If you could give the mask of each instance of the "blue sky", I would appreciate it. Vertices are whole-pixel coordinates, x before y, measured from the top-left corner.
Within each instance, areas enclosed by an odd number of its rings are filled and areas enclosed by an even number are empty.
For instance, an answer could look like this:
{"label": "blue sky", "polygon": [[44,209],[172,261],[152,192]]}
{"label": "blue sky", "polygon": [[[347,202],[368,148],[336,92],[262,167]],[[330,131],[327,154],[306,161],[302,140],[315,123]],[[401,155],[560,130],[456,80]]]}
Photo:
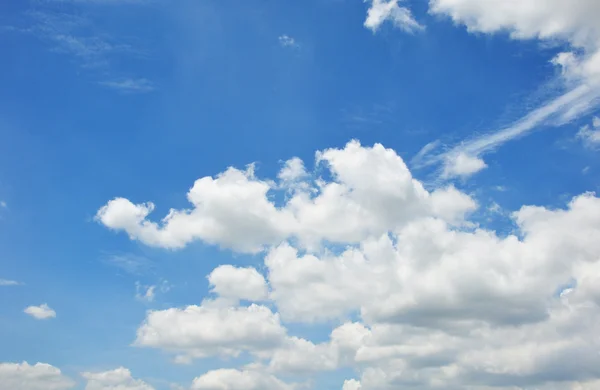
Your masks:
{"label": "blue sky", "polygon": [[[331,0],[293,1],[164,0],[11,0],[0,3],[0,228],[0,378],[28,389],[109,389],[111,383],[138,390],[182,388],[209,389],[323,389],[454,388],[593,388],[600,371],[568,366],[570,355],[592,362],[588,329],[568,327],[600,316],[596,286],[600,221],[598,192],[600,180],[598,100],[600,96],[600,32],[596,24],[600,9],[594,0],[581,1],[569,8],[560,0],[526,1],[507,10],[499,0],[483,7],[474,0],[389,1]],[[449,340],[460,319],[462,330],[515,340],[556,327],[575,329],[557,339],[537,340],[556,355],[544,363],[521,362],[519,371],[506,362],[535,353],[506,344],[479,349],[476,336]],[[329,334],[346,323],[362,327],[361,346],[340,347]],[[490,270],[507,270],[507,275],[471,280],[478,273],[456,274],[448,259]],[[366,277],[359,279],[336,268],[352,248],[370,258],[369,265],[345,264]],[[420,282],[382,281],[386,288],[362,302],[365,292],[379,289],[378,266]],[[565,285],[574,286],[568,304],[555,295],[539,296],[539,285],[560,293]],[[50,370],[56,387],[39,386],[36,370]],[[440,265],[438,271],[416,267],[403,271],[393,261]],[[441,290],[455,298],[444,308],[429,303]],[[472,362],[489,352],[498,358],[484,368]],[[224,334],[204,333],[218,317]],[[326,184],[337,183],[341,193],[327,199]],[[278,260],[296,249],[299,263]],[[430,352],[429,343],[450,345],[446,351]],[[254,306],[267,311],[265,319],[247,311]],[[369,360],[385,346],[396,352]],[[561,312],[560,301],[572,308],[572,318]],[[22,361],[32,365],[19,374],[14,371]],[[389,237],[397,253],[391,256],[384,237]],[[171,220],[153,226],[171,211],[176,210]],[[510,242],[512,233],[521,241],[516,250]],[[440,363],[419,367],[427,357]],[[576,336],[589,342],[585,346],[569,339]],[[217,277],[213,269],[232,264]],[[479,287],[482,303],[471,301]],[[299,363],[304,358],[322,368]],[[558,379],[549,373],[563,367]],[[424,249],[439,245],[439,254]],[[313,347],[300,347],[297,337]]]}

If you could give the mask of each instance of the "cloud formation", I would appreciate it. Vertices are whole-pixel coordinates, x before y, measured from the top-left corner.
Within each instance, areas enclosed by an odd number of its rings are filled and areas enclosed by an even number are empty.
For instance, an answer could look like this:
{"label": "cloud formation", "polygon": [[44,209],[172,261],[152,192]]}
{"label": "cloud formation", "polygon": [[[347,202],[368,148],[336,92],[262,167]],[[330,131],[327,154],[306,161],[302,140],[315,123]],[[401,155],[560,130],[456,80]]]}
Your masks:
{"label": "cloud formation", "polygon": [[[597,0],[582,0],[574,2],[566,2],[558,0],[544,0],[533,3],[526,1],[511,3],[501,0],[482,1],[476,0],[432,0],[428,7],[431,14],[449,17],[457,24],[466,26],[469,32],[477,33],[494,34],[507,32],[513,40],[521,40],[536,39],[549,42],[562,42],[568,45],[567,50],[556,55],[552,61],[562,72],[564,91],[522,117],[502,128],[465,141],[446,152],[438,154],[423,153],[429,157],[420,156],[418,163],[427,165],[439,163],[443,164],[443,177],[467,176],[486,168],[480,156],[496,149],[505,143],[522,136],[541,126],[555,126],[564,124],[582,116],[597,107],[600,102],[600,29],[596,20],[600,10]],[[465,166],[465,156],[472,162],[481,161],[475,165]]]}
{"label": "cloud formation", "polygon": [[411,12],[407,7],[403,7],[398,4],[403,0],[365,0],[366,2],[370,2],[371,4],[367,12],[367,17],[364,23],[364,26],[374,32],[375,32],[387,21],[391,22],[394,26],[407,32],[412,33],[424,29],[424,27],[415,20]]}
{"label": "cloud formation", "polygon": [[[525,205],[510,214],[515,231],[504,236],[478,225],[468,217],[477,207],[475,199],[451,186],[426,191],[395,152],[380,145],[365,147],[354,141],[342,148],[317,151],[315,161],[328,169],[317,179],[307,172],[301,159],[293,159],[284,164],[277,180],[256,178],[252,165],[244,171],[232,168],[217,176],[199,179],[187,195],[195,209],[171,212],[161,225],[146,220],[151,205],[136,205],[124,199],[110,202],[98,212],[98,220],[109,228],[125,230],[132,238],[151,245],[178,242],[180,248],[194,240],[262,254],[264,275],[256,269],[221,265],[207,277],[216,296],[197,305],[149,312],[138,330],[135,346],[162,349],[181,363],[211,357],[250,356],[255,362],[244,370],[214,370],[194,382],[196,388],[234,389],[239,380],[277,389],[292,385],[275,378],[293,375],[308,377],[318,372],[354,369],[356,376],[339,385],[345,389],[378,390],[411,386],[424,389],[505,388],[575,389],[592,388],[600,377],[599,343],[594,326],[600,318],[600,200],[592,192],[576,196],[562,209]],[[317,343],[294,335],[287,328],[292,323],[334,324],[328,341]],[[282,191],[285,199],[276,203],[272,191]]]}
{"label": "cloud formation", "polygon": [[85,372],[81,374],[88,381],[84,390],[155,390],[153,387],[141,380],[133,378],[129,369],[122,367],[113,370],[102,372]]}
{"label": "cloud formation", "polygon": [[24,362],[22,363],[0,363],[0,390],[64,390],[74,388],[75,382],[62,374],[61,370],[48,364],[40,363],[33,365]]}
{"label": "cloud formation", "polygon": [[0,286],[16,286],[21,285],[21,283],[17,281],[5,279],[0,279]]}
{"label": "cloud formation", "polygon": [[[285,164],[280,174],[280,183],[257,178],[252,165],[244,171],[231,167],[216,176],[198,179],[188,193],[187,197],[193,207],[185,210],[173,210],[159,223],[148,220],[148,216],[154,209],[154,203],[135,204],[126,198],[116,198],[110,201],[97,212],[96,219],[108,228],[125,232],[132,238],[151,246],[178,249],[197,239],[241,252],[257,253],[268,245],[276,244],[288,238],[295,237],[307,248],[318,246],[325,241],[339,243],[357,243],[372,235],[380,235],[387,231],[398,228],[413,220],[427,216],[440,218],[451,224],[460,225],[465,215],[477,208],[476,202],[467,195],[450,186],[427,192],[421,183],[414,179],[403,160],[392,150],[376,144],[372,147],[362,147],[358,141],[351,141],[342,149],[329,149],[317,152],[315,162],[327,170],[333,180],[327,182],[321,178],[298,176],[298,172],[290,173],[290,164],[301,164],[297,158]],[[294,177],[296,185],[284,205],[279,206],[270,199],[271,193],[282,188],[289,188],[290,177]]]}
{"label": "cloud formation", "polygon": [[44,320],[56,317],[56,312],[52,309],[45,303],[39,306],[30,306],[25,309],[24,312],[29,315],[39,320]]}

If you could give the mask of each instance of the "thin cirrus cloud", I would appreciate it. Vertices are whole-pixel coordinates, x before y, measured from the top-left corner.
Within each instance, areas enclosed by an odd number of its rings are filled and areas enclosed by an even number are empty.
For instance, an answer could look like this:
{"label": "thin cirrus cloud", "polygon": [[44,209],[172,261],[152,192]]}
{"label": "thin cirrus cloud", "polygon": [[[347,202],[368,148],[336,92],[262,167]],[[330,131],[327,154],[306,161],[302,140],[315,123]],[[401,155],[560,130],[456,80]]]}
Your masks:
{"label": "thin cirrus cloud", "polygon": [[576,2],[564,2],[553,0],[543,0],[533,5],[526,1],[515,3],[508,8],[503,0],[496,0],[484,2],[477,0],[432,0],[430,4],[430,13],[451,18],[456,24],[465,25],[470,32],[492,34],[507,31],[513,40],[538,39],[544,41],[558,40],[570,45],[567,50],[555,56],[552,63],[561,69],[565,91],[504,128],[465,141],[447,151],[439,153],[420,153],[414,161],[416,167],[442,163],[444,177],[469,176],[480,171],[487,166],[480,157],[494,150],[507,142],[523,136],[543,125],[550,126],[559,126],[578,118],[597,107],[600,102],[600,29],[597,22],[597,16],[600,11],[600,4],[595,0],[584,0]]}
{"label": "thin cirrus cloud", "polygon": [[22,285],[22,283],[14,280],[4,279],[0,279],[0,286],[17,286]]}
{"label": "thin cirrus cloud", "polygon": [[[78,66],[92,77],[100,79],[97,84],[124,94],[141,93],[148,93],[153,91],[157,88],[151,80],[141,77],[115,77],[114,74],[124,74],[128,72],[121,69],[116,69],[115,60],[121,57],[143,59],[146,55],[142,50],[104,31],[99,31],[94,22],[91,18],[82,16],[77,12],[69,12],[60,4],[66,1],[53,0],[43,3],[25,14],[28,24],[24,26],[4,26],[4,33],[17,33],[30,35],[46,43],[50,51],[69,56]],[[82,6],[89,3],[100,5],[109,4],[141,4],[145,1],[74,1],[68,1],[75,6]]]}
{"label": "thin cirrus cloud", "polygon": [[128,78],[117,80],[100,82],[100,86],[101,85],[125,94],[140,93],[145,93],[153,91],[156,88],[153,82],[147,79],[134,79]]}

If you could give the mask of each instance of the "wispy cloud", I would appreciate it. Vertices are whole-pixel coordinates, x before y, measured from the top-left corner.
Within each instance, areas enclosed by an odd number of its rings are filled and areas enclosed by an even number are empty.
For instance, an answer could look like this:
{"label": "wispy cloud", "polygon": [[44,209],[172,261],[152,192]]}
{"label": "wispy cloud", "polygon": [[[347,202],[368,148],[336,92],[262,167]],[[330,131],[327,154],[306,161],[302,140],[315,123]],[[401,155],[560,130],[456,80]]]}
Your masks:
{"label": "wispy cloud", "polygon": [[138,282],[136,282],[136,294],[135,296],[138,300],[150,303],[154,300],[155,296],[155,292],[156,286],[154,285],[147,286],[143,285]]}
{"label": "wispy cloud", "polygon": [[293,37],[284,34],[284,35],[279,36],[278,39],[279,42],[282,47],[299,48],[300,45],[299,45]]}
{"label": "wispy cloud", "polygon": [[101,260],[106,264],[118,268],[127,273],[133,275],[141,275],[149,273],[154,270],[154,263],[150,260],[144,257],[131,254],[113,254],[105,257]]}
{"label": "wispy cloud", "polygon": [[503,128],[462,142],[446,151],[436,153],[439,143],[426,145],[418,155],[412,160],[414,167],[419,167],[442,163],[442,175],[446,177],[459,176],[467,176],[479,172],[487,166],[480,157],[485,154],[493,151],[507,142],[521,137],[537,129],[542,125],[551,126],[558,126],[563,125],[579,117],[593,108],[600,98],[600,89],[591,84],[582,84],[571,89],[565,93],[535,109],[523,117]]}
{"label": "wispy cloud", "polygon": [[408,8],[399,6],[400,0],[365,0],[366,3],[370,1],[371,5],[367,12],[367,17],[364,23],[364,26],[374,32],[378,30],[384,22],[388,21],[392,22],[394,26],[410,33],[413,33],[424,29],[424,26],[417,22]]}
{"label": "wispy cloud", "polygon": [[121,93],[129,94],[136,93],[145,93],[153,91],[155,88],[154,83],[147,79],[143,78],[139,79],[134,79],[128,78],[119,80],[99,82],[104,86],[115,90]]}
{"label": "wispy cloud", "polygon": [[[5,26],[1,29],[6,32],[29,34],[47,43],[51,51],[64,54],[70,56],[77,65],[89,72],[95,77],[103,79],[99,83],[121,92],[125,91],[138,93],[151,92],[154,88],[151,81],[145,78],[133,77],[125,77],[114,79],[113,73],[124,73],[123,69],[116,69],[115,60],[121,56],[134,57],[141,57],[144,52],[104,31],[99,31],[93,21],[87,17],[80,16],[76,10],[70,13],[64,11],[64,7],[55,6],[55,3],[67,1],[47,0],[39,2],[35,11],[30,11],[25,14],[27,22],[24,26]],[[93,3],[103,3],[117,4],[125,2],[120,0],[94,0]],[[87,3],[91,0],[68,1],[74,3]]]}
{"label": "wispy cloud", "polygon": [[17,281],[4,279],[0,279],[0,286],[18,286],[23,284]]}
{"label": "wispy cloud", "polygon": [[587,148],[597,150],[595,149],[600,149],[600,118],[594,117],[591,125],[586,125],[579,130],[577,134],[577,137]]}
{"label": "wispy cloud", "polygon": [[[348,127],[356,129],[372,129],[387,125],[394,125],[398,123],[396,106],[394,102],[390,101],[391,102],[377,103],[364,106],[352,106],[341,109],[341,121]],[[407,130],[407,133],[415,134],[420,131],[415,131]]]}
{"label": "wispy cloud", "polygon": [[164,293],[168,292],[172,288],[168,281],[163,280],[157,285],[142,285],[139,281],[135,283],[136,291],[135,295],[136,299],[144,302],[149,303],[153,302],[156,296],[157,292]]}

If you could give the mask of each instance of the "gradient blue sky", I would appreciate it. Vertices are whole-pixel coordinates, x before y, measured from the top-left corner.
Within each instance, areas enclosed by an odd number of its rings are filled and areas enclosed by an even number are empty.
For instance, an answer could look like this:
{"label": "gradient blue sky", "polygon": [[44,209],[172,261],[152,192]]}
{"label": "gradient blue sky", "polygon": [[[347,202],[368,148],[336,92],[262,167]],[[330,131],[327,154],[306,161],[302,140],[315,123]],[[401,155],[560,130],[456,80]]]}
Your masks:
{"label": "gradient blue sky", "polygon": [[[452,184],[480,205],[468,220],[504,236],[516,229],[509,216],[526,204],[562,209],[574,196],[600,188],[600,162],[595,141],[583,135],[594,132],[595,101],[567,120],[542,121],[521,135],[468,158],[484,159],[487,169],[445,176],[444,158],[470,141],[510,127],[539,107],[543,107],[582,81],[565,80],[560,67],[551,61],[561,52],[593,50],[564,35],[519,40],[501,28],[473,29],[441,12],[432,12],[428,1],[407,1],[396,6],[408,7],[423,29],[410,32],[389,18],[373,29],[365,26],[366,12],[377,4],[355,0],[267,1],[196,0],[166,1],[90,1],[10,0],[0,2],[0,201],[0,278],[8,285],[0,287],[0,362],[50,363],[85,388],[80,372],[100,372],[123,366],[156,389],[169,389],[172,383],[188,387],[194,378],[214,369],[240,367],[249,357],[196,359],[189,365],[176,364],[165,350],[132,346],[147,311],[198,304],[209,295],[208,274],[221,263],[264,270],[263,253],[245,254],[197,240],[180,249],[160,248],[108,228],[94,218],[99,209],[117,196],[137,204],[150,201],[157,205],[150,218],[157,221],[172,209],[190,208],[185,195],[197,178],[216,175],[230,166],[242,169],[254,161],[257,177],[275,179],[284,161],[297,156],[313,171],[315,151],[343,147],[354,138],[367,148],[378,142],[393,150],[405,161],[413,176],[430,191]],[[318,389],[341,389],[345,379],[360,378],[361,370],[348,367],[336,371],[306,374]],[[327,341],[333,324],[285,323],[289,333],[316,342]],[[38,321],[23,309],[48,303],[57,317]],[[414,159],[425,145],[437,142],[431,159]],[[156,286],[152,302],[141,297],[149,286]]]}

